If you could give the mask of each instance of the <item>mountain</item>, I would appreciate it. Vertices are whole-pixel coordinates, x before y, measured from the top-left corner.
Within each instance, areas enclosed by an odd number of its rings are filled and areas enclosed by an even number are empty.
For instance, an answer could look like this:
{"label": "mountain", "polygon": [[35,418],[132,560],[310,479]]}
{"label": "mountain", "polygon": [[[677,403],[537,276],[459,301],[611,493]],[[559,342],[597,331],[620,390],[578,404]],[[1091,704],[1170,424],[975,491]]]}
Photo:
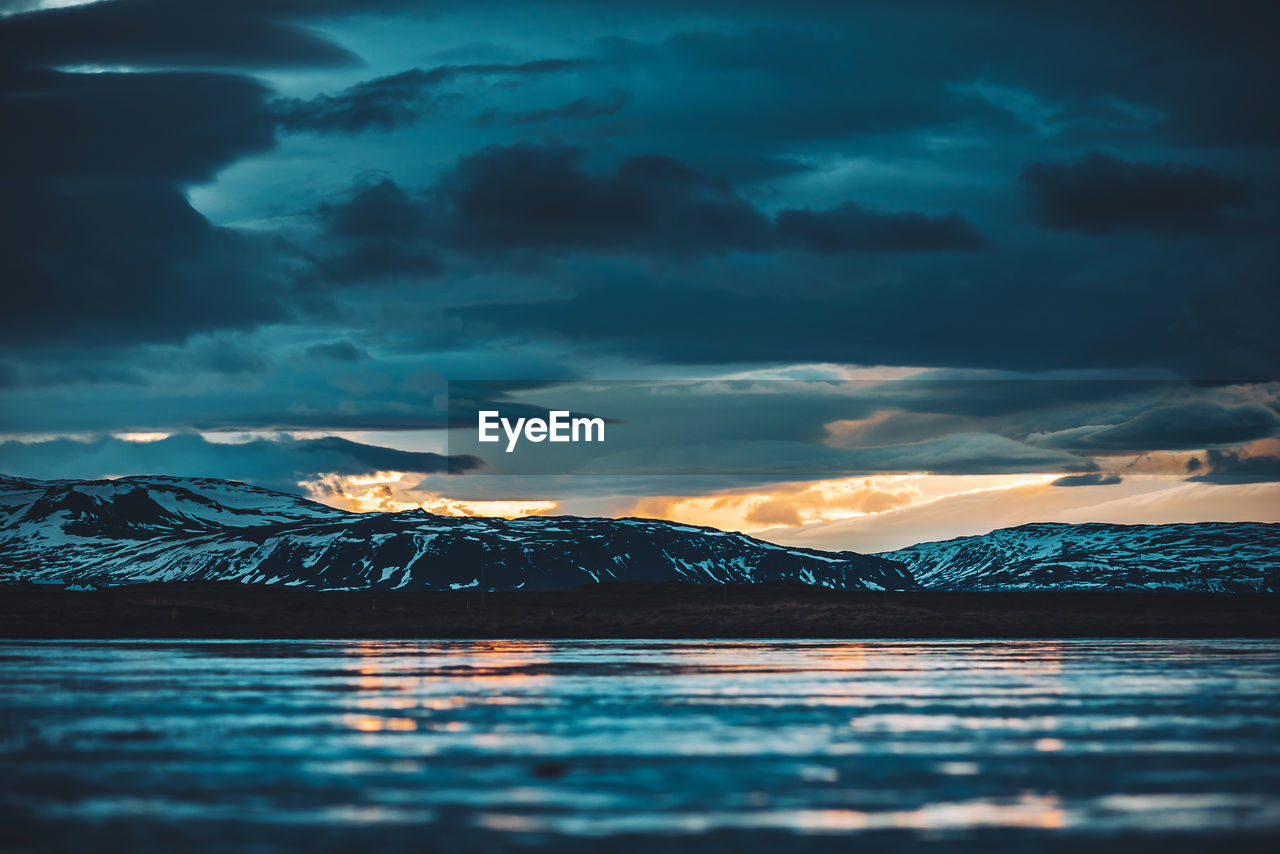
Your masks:
{"label": "mountain", "polygon": [[351,513],[288,495],[228,481],[164,477],[132,477],[95,481],[40,481],[0,476],[0,582],[24,579],[70,583],[124,583],[165,580],[230,580],[332,589],[559,589],[612,579],[726,584],[789,580],[845,590],[914,589],[912,577],[899,563],[851,552],[828,552],[779,546],[736,533],[653,520],[534,517],[511,519],[440,516],[417,510],[395,513]]}
{"label": "mountain", "polygon": [[178,580],[232,580],[331,589],[559,589],[613,579],[726,584],[789,580],[844,590],[1097,590],[1280,591],[1280,524],[1210,523],[1172,525],[1034,524],[872,555],[784,547],[736,533],[655,520],[558,517],[494,518],[438,516],[419,510],[396,513],[350,513],[290,495],[228,481],[195,478],[133,477],[94,481],[41,481],[0,476],[0,582],[27,579],[73,583]]}
{"label": "mountain", "polygon": [[946,590],[1174,590],[1216,592],[1280,592],[1280,525],[1257,523],[1206,523],[1161,525],[1063,524],[1039,523],[994,531],[988,534],[920,544],[877,555],[907,565],[921,587]]}

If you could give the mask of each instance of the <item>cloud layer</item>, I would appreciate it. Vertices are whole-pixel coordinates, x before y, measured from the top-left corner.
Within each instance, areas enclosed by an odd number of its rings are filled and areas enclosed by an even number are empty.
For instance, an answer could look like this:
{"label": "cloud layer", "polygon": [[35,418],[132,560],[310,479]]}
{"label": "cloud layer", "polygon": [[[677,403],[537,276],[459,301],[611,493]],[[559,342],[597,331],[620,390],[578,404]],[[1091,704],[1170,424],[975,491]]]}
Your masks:
{"label": "cloud layer", "polygon": [[[786,442],[787,464],[882,472],[913,464],[955,476],[1036,468],[1060,477],[1052,501],[1130,487],[1135,471],[1159,468],[1203,485],[1273,479],[1277,425],[1280,185],[1275,12],[1262,3],[1074,4],[1054,9],[995,2],[971,4],[617,4],[585,16],[579,3],[550,3],[531,16],[499,3],[421,5],[403,0],[107,0],[57,10],[7,3],[0,24],[0,244],[0,424],[8,460],[27,474],[208,473],[287,484],[319,475],[364,476],[372,466],[436,477],[439,461],[418,455],[449,421],[445,380],[505,379],[492,400],[540,406],[557,379],[718,377],[896,369],[924,372],[910,391],[894,384],[841,405],[801,394],[790,411],[765,398],[735,407],[740,445],[696,454],[740,475]],[[258,431],[259,440],[228,450],[191,436],[193,431]],[[750,507],[759,518],[790,518],[812,495]],[[1152,377],[1176,382],[1176,395],[1097,382]],[[671,433],[646,458],[677,461],[695,454]],[[175,435],[147,447],[101,436],[151,430]],[[637,476],[617,490],[631,496],[649,482]]]}

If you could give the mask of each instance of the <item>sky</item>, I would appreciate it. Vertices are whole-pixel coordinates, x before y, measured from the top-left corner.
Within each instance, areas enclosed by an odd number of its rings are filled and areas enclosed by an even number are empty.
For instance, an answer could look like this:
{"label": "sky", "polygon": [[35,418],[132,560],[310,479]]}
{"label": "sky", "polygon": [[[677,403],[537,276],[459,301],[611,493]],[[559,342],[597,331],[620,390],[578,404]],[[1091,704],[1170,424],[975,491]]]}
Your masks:
{"label": "sky", "polygon": [[[646,515],[739,530],[780,542],[867,552],[1032,521],[1280,521],[1280,110],[1276,10],[1257,2],[718,2],[512,3],[387,0],[0,0],[0,473],[36,478],[92,478],[139,474],[224,477],[302,494],[349,509],[498,514]],[[607,419],[606,444],[508,456],[469,440],[477,409],[541,412],[562,405]]]}

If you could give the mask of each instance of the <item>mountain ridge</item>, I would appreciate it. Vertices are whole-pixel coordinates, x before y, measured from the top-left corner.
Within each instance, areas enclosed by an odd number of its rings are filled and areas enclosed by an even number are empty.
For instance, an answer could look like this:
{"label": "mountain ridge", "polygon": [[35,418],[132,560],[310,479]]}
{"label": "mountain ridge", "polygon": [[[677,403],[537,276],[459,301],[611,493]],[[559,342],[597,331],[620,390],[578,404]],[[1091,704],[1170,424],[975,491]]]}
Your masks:
{"label": "mountain ridge", "polygon": [[1144,525],[1039,522],[995,530],[985,534],[917,544],[876,554],[906,564],[923,588],[942,590],[1177,590],[1203,592],[1277,592],[1280,588],[1280,524],[1251,522],[1209,522]]}
{"label": "mountain ridge", "polygon": [[[352,513],[236,482],[201,479],[138,477],[96,481],[42,481],[5,477],[0,486],[0,578],[76,583],[175,580],[232,580],[337,589],[558,589],[611,579],[651,581],[677,580],[722,584],[793,580],[834,589],[913,589],[911,575],[895,562],[851,552],[830,552],[781,546],[736,533],[658,520],[533,516],[513,519],[439,516],[419,509],[389,513]],[[253,500],[266,505],[256,515],[245,506]],[[240,505],[228,508],[206,492]]]}
{"label": "mountain ridge", "polygon": [[791,547],[709,527],[651,519],[536,516],[515,518],[439,516],[418,508],[398,512],[354,513],[288,494],[223,479],[140,476],[93,480],[38,480],[0,475],[0,582],[24,579],[72,584],[227,580],[329,589],[490,590],[549,590],[614,580],[732,584],[790,581],[841,590],[1175,590],[1209,592],[1275,592],[1280,589],[1280,525],[1269,523],[1192,523],[1160,525],[1033,523],[870,555]]}

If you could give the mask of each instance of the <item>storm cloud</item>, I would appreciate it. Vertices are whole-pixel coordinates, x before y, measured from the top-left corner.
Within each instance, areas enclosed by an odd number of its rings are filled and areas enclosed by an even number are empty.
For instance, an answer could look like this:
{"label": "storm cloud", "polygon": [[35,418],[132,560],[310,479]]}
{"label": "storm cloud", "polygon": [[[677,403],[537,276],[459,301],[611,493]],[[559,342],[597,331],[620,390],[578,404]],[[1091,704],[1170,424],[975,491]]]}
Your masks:
{"label": "storm cloud", "polygon": [[1091,433],[1078,441],[1077,447],[1116,450],[1179,450],[1203,448],[1214,445],[1234,445],[1269,437],[1280,431],[1280,414],[1260,405],[1224,406],[1206,401],[1194,401],[1176,405],[1152,408],[1121,424]]}
{"label": "storm cloud", "polygon": [[633,156],[611,170],[589,170],[585,149],[552,145],[521,144],[491,148],[463,157],[438,186],[413,198],[406,190],[385,179],[321,210],[335,236],[377,241],[367,254],[370,275],[378,274],[378,256],[394,267],[400,258],[417,256],[426,242],[479,251],[606,251],[683,256],[737,251],[763,253],[792,248],[823,253],[868,251],[919,252],[978,249],[983,243],[977,231],[957,213],[934,217],[914,212],[873,212],[849,201],[829,210],[783,210],[773,219],[739,194],[730,183],[701,173],[673,158],[657,155]]}
{"label": "storm cloud", "polygon": [[1096,153],[1074,163],[1036,163],[1026,169],[1021,177],[1029,192],[1033,209],[1040,223],[1046,227],[1100,234],[1125,229],[1145,229],[1159,231],[1198,231],[1215,226],[1222,209],[1243,204],[1249,197],[1243,184],[1205,168],[1182,164],[1151,164],[1128,162]]}
{"label": "storm cloud", "polygon": [[0,52],[9,62],[48,66],[83,63],[193,67],[235,67],[248,68],[358,64],[356,55],[289,19],[301,14],[350,9],[358,4],[347,2],[273,2],[194,0],[176,4],[160,0],[112,0],[11,16],[0,25]]}
{"label": "storm cloud", "polygon": [[[910,390],[894,382],[838,407],[816,398],[783,410],[765,397],[733,407],[740,443],[717,452],[738,475],[769,454],[753,442],[787,442],[788,460],[809,470],[1074,471],[1057,485],[1107,485],[1116,455],[1165,451],[1203,461],[1192,478],[1266,477],[1268,453],[1240,448],[1277,435],[1276,397],[1266,384],[1280,375],[1280,257],[1274,245],[1280,199],[1275,11],[1258,3],[1077,3],[1053,9],[995,2],[971,4],[613,4],[598,15],[558,2],[525,16],[502,4],[424,4],[398,0],[105,0],[63,9],[9,2],[0,27],[0,271],[6,298],[0,317],[0,428],[14,438],[0,463],[33,476],[138,473],[209,474],[287,485],[320,472],[446,471],[431,459],[395,456],[452,423],[441,401],[445,380],[646,377],[711,377],[875,370],[919,372]],[[187,435],[189,430],[305,430],[226,449]],[[49,434],[177,433],[162,442],[47,444]],[[1211,381],[1186,396],[1098,382],[1133,378]],[[646,458],[699,462],[673,437]]]}
{"label": "storm cloud", "polygon": [[1240,449],[1209,449],[1202,463],[1197,457],[1189,467],[1190,474],[1189,481],[1222,484],[1242,484],[1280,481],[1280,454],[1268,453],[1248,453]]}
{"label": "storm cloud", "polygon": [[[257,80],[238,74],[180,71],[75,73],[38,66],[66,62],[73,53],[78,61],[167,62],[163,49],[212,59],[236,40],[225,27],[205,33],[207,54],[179,36],[162,48],[163,37],[190,26],[167,4],[119,2],[0,19],[0,48],[8,63],[29,62],[28,68],[9,64],[0,75],[0,120],[11,130],[0,141],[0,274],[8,285],[8,309],[0,320],[7,349],[178,341],[202,330],[249,327],[283,318],[289,250],[268,235],[246,235],[214,225],[189,204],[183,189],[245,156],[270,150],[275,145],[275,124],[268,107],[269,89]],[[277,34],[267,21],[262,52],[242,41],[250,59],[333,60],[315,38],[273,40]],[[150,27],[130,27],[125,22],[141,12],[156,13]]]}
{"label": "storm cloud", "polygon": [[12,284],[0,322],[6,348],[21,345],[38,348],[73,342],[78,346],[180,340],[199,330],[246,327],[285,317],[279,254],[269,240],[212,226],[172,187],[156,181],[9,178],[0,208],[0,279]]}
{"label": "storm cloud", "polygon": [[[411,124],[421,119],[439,104],[460,97],[439,87],[448,82],[467,77],[517,77],[564,72],[591,66],[593,61],[567,58],[538,60],[512,64],[497,63],[439,66],[428,69],[417,68],[361,82],[335,94],[320,94],[308,99],[293,98],[276,101],[275,109],[282,127],[291,131],[300,131],[352,133],[372,128],[387,130]],[[528,113],[515,117],[516,122],[539,121],[559,115],[585,117],[592,113],[607,114],[592,99],[584,98],[564,107],[544,112],[541,117]]]}
{"label": "storm cloud", "polygon": [[935,217],[917,213],[875,214],[852,202],[847,202],[825,211],[785,210],[778,215],[777,227],[782,243],[822,252],[833,252],[858,249],[900,251],[971,250],[982,246],[983,240],[975,228],[957,212]]}

